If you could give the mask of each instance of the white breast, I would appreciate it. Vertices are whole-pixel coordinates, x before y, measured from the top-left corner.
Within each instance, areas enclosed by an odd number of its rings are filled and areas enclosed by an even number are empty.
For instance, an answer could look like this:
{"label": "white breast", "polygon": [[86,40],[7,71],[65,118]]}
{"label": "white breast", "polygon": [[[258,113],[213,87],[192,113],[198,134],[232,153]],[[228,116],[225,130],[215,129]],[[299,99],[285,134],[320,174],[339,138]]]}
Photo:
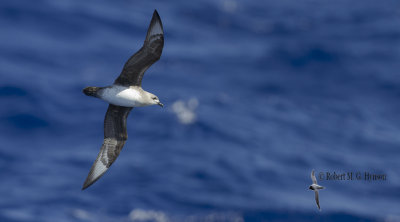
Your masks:
{"label": "white breast", "polygon": [[138,89],[127,87],[114,85],[114,86],[107,88],[104,89],[102,93],[101,98],[111,104],[120,106],[129,107],[133,107],[142,106],[142,97],[140,92]]}

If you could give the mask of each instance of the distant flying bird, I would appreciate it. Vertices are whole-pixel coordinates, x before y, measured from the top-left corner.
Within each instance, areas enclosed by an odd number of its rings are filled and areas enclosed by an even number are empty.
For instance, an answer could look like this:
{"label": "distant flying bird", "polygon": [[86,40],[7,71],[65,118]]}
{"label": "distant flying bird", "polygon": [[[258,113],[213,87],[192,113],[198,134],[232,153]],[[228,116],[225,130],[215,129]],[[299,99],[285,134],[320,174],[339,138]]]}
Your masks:
{"label": "distant flying bird", "polygon": [[319,210],[320,210],[319,198],[319,194],[318,190],[323,189],[325,188],[317,184],[317,181],[315,175],[314,170],[312,170],[311,175],[311,177],[313,184],[309,186],[310,191],[311,190],[314,190],[315,194],[315,198],[316,202],[317,205]]}
{"label": "distant flying bird", "polygon": [[109,103],[109,105],[104,122],[104,140],[100,151],[83,185],[82,191],[98,180],[108,169],[117,158],[127,139],[126,120],[133,107],[139,107],[153,105],[159,105],[164,107],[157,96],[142,89],[141,84],[143,76],[146,70],[160,58],[162,53],[164,42],[164,34],[161,20],[156,10],[155,10],[147,32],[146,38],[141,49],[127,60],[120,75],[111,86],[103,87],[88,87],[83,90],[84,94],[101,99]]}

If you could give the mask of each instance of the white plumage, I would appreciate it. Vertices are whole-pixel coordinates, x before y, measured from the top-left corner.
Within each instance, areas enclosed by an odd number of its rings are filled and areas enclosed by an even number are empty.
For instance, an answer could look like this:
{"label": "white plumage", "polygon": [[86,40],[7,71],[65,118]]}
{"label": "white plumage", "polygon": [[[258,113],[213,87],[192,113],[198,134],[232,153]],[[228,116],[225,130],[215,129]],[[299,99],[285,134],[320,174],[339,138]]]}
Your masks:
{"label": "white plumage", "polygon": [[127,87],[123,86],[113,85],[112,87],[106,88],[103,90],[101,98],[111,104],[120,106],[129,107],[136,107],[143,106],[143,99],[144,99],[139,89],[138,89],[134,87]]}
{"label": "white plumage", "polygon": [[154,25],[151,27],[150,31],[149,35],[150,33],[150,36],[154,35],[163,34],[162,26],[161,26],[160,22],[156,21]]}

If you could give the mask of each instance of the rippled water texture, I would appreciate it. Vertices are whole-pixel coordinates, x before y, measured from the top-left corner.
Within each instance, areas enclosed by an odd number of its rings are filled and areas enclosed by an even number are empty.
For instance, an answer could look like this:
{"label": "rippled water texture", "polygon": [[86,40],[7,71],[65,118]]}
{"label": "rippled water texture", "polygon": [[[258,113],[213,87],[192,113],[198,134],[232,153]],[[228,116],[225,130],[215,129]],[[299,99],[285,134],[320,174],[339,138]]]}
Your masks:
{"label": "rippled water texture", "polygon": [[[36,221],[40,222],[69,221],[247,221],[399,221],[400,191],[400,61],[400,2],[395,0],[380,1],[376,0],[309,0],[251,1],[239,0],[173,1],[140,1],[116,0],[112,1],[44,0],[2,0],[0,7],[0,221]],[[100,100],[85,96],[81,90],[87,86],[104,86],[112,83],[119,74],[126,59],[140,48],[154,8],[158,10],[164,24],[165,46],[161,59],[146,72],[143,88],[157,95],[165,105],[164,110],[157,106],[133,109],[128,119],[129,138],[119,158],[105,175],[89,189],[81,192],[81,186],[100,148],[103,137],[103,119],[108,105]],[[321,213],[317,210],[313,192],[307,189],[311,182],[309,174],[313,168],[318,172],[368,172],[386,174],[387,181],[362,181],[318,180],[327,189],[320,191]]]}

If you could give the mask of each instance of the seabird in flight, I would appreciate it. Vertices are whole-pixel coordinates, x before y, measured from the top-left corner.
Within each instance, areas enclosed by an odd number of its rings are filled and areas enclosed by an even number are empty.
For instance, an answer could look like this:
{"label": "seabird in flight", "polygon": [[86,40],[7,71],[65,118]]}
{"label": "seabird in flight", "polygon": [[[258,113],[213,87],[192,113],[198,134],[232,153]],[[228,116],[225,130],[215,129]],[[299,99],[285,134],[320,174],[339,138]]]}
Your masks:
{"label": "seabird in flight", "polygon": [[323,189],[324,189],[324,187],[317,184],[317,180],[316,179],[314,170],[312,170],[311,175],[311,177],[313,184],[309,186],[310,191],[311,190],[314,190],[315,194],[315,198],[316,202],[317,205],[319,210],[320,210],[319,198],[319,194],[318,190]]}
{"label": "seabird in flight", "polygon": [[150,23],[144,43],[141,49],[131,56],[125,64],[121,73],[111,86],[103,87],[88,87],[83,90],[84,94],[101,99],[109,103],[109,105],[104,122],[104,138],[102,146],[98,155],[83,185],[82,191],[98,180],[108,169],[117,158],[124,145],[127,138],[126,119],[133,107],[139,107],[153,105],[159,105],[164,107],[157,96],[142,89],[141,84],[143,76],[146,70],[159,59],[162,53],[164,42],[164,34],[161,19],[155,9],[152,19]]}

